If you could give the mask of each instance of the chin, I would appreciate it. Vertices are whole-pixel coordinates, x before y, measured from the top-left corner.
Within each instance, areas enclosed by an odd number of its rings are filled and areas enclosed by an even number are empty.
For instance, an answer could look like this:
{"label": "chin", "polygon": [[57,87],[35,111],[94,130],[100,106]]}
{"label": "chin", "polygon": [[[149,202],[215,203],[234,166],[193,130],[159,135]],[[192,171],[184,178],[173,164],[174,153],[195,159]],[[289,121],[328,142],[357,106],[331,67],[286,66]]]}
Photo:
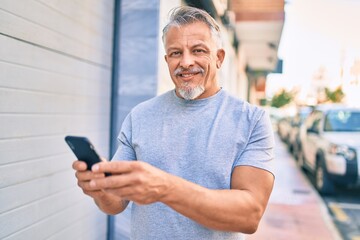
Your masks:
{"label": "chin", "polygon": [[190,88],[185,89],[181,88],[178,89],[178,94],[186,100],[194,100],[201,96],[205,91],[205,88],[202,86],[197,86],[193,88],[188,89]]}

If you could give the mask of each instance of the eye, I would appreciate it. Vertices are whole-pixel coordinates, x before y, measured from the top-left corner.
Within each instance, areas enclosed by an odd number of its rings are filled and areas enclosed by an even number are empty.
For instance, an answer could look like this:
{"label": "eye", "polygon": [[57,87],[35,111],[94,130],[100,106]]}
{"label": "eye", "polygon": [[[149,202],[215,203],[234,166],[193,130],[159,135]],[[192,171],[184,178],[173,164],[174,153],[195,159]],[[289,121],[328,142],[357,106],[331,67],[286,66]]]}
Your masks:
{"label": "eye", "polygon": [[194,53],[205,53],[205,50],[201,49],[194,49]]}
{"label": "eye", "polygon": [[172,53],[171,51],[169,55],[172,57],[175,57],[181,55],[181,52],[179,51],[173,51]]}

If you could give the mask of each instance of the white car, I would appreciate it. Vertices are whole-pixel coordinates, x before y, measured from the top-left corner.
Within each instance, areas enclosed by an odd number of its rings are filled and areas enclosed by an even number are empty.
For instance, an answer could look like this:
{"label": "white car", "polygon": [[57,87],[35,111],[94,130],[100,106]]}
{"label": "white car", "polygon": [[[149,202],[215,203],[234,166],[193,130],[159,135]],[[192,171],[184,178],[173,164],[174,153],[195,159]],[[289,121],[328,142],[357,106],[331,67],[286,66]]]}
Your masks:
{"label": "white car", "polygon": [[353,108],[344,106],[332,105],[320,106],[315,108],[313,112],[309,115],[300,129],[300,150],[298,154],[298,162],[301,167],[311,172],[315,177],[315,186],[320,193],[325,194],[332,194],[335,190],[335,186],[356,187],[360,186],[360,160],[359,156],[360,152],[360,108]]}
{"label": "white car", "polygon": [[297,158],[300,144],[300,128],[306,118],[310,113],[312,111],[312,107],[304,107],[297,108],[297,112],[291,121],[291,127],[289,131],[289,132],[288,142],[287,140],[289,151],[295,156],[293,157]]}

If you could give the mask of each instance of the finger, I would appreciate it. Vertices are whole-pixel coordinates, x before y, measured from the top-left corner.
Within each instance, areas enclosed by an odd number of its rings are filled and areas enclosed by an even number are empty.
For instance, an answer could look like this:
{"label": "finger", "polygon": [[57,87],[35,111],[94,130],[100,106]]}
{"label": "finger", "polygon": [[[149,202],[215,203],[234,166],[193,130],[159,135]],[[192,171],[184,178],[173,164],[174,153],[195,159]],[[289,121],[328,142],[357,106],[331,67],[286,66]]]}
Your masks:
{"label": "finger", "polygon": [[101,197],[105,194],[106,194],[104,191],[100,190],[91,191],[83,190],[83,193],[93,198],[97,198]]}
{"label": "finger", "polygon": [[134,167],[135,162],[131,161],[116,161],[112,162],[104,162],[98,163],[92,166],[92,171],[95,172],[105,172],[121,174],[122,173],[128,173],[132,171]]}
{"label": "finger", "polygon": [[83,190],[83,192],[87,195],[92,196],[90,197],[100,196],[104,194],[103,191],[99,190],[91,191],[87,190]]}
{"label": "finger", "polygon": [[123,186],[125,187],[117,188],[105,189],[103,190],[107,193],[110,193],[114,195],[116,195],[127,200],[133,200],[133,196],[137,195],[138,193],[134,188],[133,186]]}
{"label": "finger", "polygon": [[106,189],[123,188],[121,187],[132,185],[133,182],[131,174],[122,174],[120,175],[112,175],[105,178],[92,179],[89,184],[91,185],[89,186],[97,189]]}
{"label": "finger", "polygon": [[84,192],[87,191],[95,191],[95,189],[92,189],[90,186],[89,181],[78,181],[77,184]]}
{"label": "finger", "polygon": [[75,174],[76,178],[80,181],[88,181],[92,179],[102,178],[106,176],[105,175],[104,173],[94,173],[90,171],[77,171]]}
{"label": "finger", "polygon": [[78,181],[78,186],[84,191],[98,191],[103,190],[100,187],[96,186],[90,184],[90,181]]}
{"label": "finger", "polygon": [[126,200],[135,202],[142,205],[144,204],[148,204],[152,203],[156,201],[156,197],[155,199],[154,196],[142,194],[140,190],[134,189],[135,188],[131,186],[127,186],[127,187],[116,189],[109,189],[103,190],[107,193],[111,194],[116,195]]}
{"label": "finger", "polygon": [[85,162],[77,160],[78,161],[74,161],[72,165],[72,167],[74,170],[81,171],[86,171],[87,169],[87,164]]}

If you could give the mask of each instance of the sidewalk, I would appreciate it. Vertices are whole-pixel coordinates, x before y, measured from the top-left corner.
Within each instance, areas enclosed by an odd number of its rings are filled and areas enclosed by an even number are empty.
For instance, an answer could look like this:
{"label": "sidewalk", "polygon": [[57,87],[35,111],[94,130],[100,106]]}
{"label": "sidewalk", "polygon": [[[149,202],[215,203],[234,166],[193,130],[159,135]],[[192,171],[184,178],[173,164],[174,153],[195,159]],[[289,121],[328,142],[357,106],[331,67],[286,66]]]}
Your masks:
{"label": "sidewalk", "polygon": [[275,154],[275,186],[266,211],[257,232],[247,236],[246,240],[340,240],[341,238],[329,215],[328,211],[321,198],[306,177],[302,175],[300,169],[296,166],[296,162],[288,152],[284,143],[280,141],[279,137],[275,134],[276,143]]}

